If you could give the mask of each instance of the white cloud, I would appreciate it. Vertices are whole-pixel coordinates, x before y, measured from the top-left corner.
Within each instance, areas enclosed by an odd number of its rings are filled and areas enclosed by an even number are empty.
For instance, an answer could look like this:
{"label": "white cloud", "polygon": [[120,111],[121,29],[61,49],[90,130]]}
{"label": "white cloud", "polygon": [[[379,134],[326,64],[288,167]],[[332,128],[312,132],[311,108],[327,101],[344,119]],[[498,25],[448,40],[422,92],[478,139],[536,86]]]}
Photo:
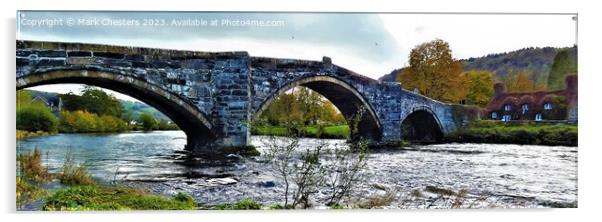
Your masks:
{"label": "white cloud", "polygon": [[[78,33],[47,30],[41,35],[34,31],[22,32],[20,37],[27,39],[53,41],[70,41],[163,48],[205,51],[248,51],[251,56],[321,60],[323,56],[331,57],[335,64],[375,79],[397,68],[407,65],[408,54],[413,47],[421,43],[439,38],[449,42],[455,58],[479,57],[487,54],[505,52],[527,47],[565,47],[575,44],[575,22],[571,19],[573,15],[499,15],[449,14],[383,14],[376,16],[365,17],[367,22],[362,22],[361,16],[319,17],[314,14],[292,14],[287,25],[295,25],[279,31],[272,31],[274,38],[269,38],[255,30],[237,31],[233,34],[218,38],[204,34],[182,33],[186,37],[179,38],[179,33],[172,33],[166,39],[165,30],[156,32],[161,35],[154,36],[148,33],[149,30],[141,29],[142,33],[133,38],[131,32],[120,36],[119,31],[105,35],[84,32]],[[57,90],[58,88],[41,86],[39,89]],[[354,35],[354,27],[359,35]],[[326,25],[319,22],[331,22]],[[354,24],[347,24],[348,20]]]}
{"label": "white cloud", "polygon": [[547,46],[558,47],[565,47],[572,46],[575,42],[575,32],[576,26],[571,15],[505,15],[441,14],[418,15],[412,14],[387,14],[381,16],[388,31],[395,37],[402,49],[404,61],[412,48],[418,44],[438,38],[445,40],[450,44],[454,57],[462,59],[483,56],[488,54],[505,52],[527,47],[543,47]]}

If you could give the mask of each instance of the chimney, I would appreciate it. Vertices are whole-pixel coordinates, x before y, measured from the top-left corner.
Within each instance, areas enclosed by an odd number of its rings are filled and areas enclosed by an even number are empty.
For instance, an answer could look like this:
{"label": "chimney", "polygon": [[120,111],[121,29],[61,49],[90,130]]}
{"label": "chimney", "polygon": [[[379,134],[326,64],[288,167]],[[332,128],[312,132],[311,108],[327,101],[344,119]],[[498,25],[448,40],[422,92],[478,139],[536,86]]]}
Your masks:
{"label": "chimney", "polygon": [[498,97],[498,96],[503,94],[506,93],[506,88],[504,84],[505,83],[495,83],[494,86],[494,97]]}
{"label": "chimney", "polygon": [[578,90],[578,79],[576,74],[567,74],[567,76],[565,78],[565,90],[569,93],[576,93]]}

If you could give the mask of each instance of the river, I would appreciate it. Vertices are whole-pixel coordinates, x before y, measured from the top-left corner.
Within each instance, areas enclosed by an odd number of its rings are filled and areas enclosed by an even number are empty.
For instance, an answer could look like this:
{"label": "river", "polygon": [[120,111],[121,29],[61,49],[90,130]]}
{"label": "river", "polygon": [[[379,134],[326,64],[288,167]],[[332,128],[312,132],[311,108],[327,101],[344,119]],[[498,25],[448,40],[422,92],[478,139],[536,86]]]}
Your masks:
{"label": "river", "polygon": [[[409,209],[440,208],[478,208],[577,207],[577,147],[482,144],[438,144],[434,145],[416,145],[402,149],[373,151],[369,155],[367,167],[363,172],[362,182],[353,190],[349,203],[358,203],[380,197],[391,197],[378,208]],[[137,132],[117,134],[60,134],[17,141],[17,153],[28,152],[38,147],[44,155],[43,160],[51,172],[57,172],[68,154],[85,165],[94,178],[107,183],[116,181],[125,186],[143,187],[155,193],[171,195],[181,192],[191,194],[199,203],[209,205],[232,202],[249,197],[268,206],[282,202],[284,189],[282,181],[272,166],[261,157],[241,158],[233,155],[229,161],[214,162],[188,155],[183,149],[186,142],[184,133],[180,131],[160,131],[147,133]],[[305,139],[299,141],[301,150],[324,144],[331,148],[346,146],[343,140]],[[252,143],[264,154],[268,137],[252,136]],[[325,208],[320,201],[327,195],[323,187],[314,197],[316,201],[314,208]],[[445,191],[457,194],[448,196]]]}

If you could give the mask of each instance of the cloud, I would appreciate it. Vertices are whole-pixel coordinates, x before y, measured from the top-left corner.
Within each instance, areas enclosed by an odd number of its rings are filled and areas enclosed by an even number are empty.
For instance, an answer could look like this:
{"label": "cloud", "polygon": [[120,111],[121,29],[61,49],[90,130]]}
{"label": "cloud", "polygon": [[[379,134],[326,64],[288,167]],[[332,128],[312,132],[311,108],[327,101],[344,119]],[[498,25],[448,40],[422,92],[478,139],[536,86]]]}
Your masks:
{"label": "cloud", "polygon": [[[339,49],[352,54],[365,60],[376,61],[388,59],[400,51],[395,38],[387,31],[378,15],[374,14],[337,13],[330,14],[318,13],[245,13],[179,12],[47,12],[21,11],[19,36],[24,39],[37,40],[59,40],[84,42],[99,41],[103,43],[112,42],[154,42],[159,45],[167,45],[183,41],[206,40],[219,41],[223,39],[237,39],[275,42],[279,44],[306,44]],[[64,21],[62,25],[48,26],[29,26],[31,21],[41,21],[45,19],[52,19]],[[248,21],[272,25],[265,26],[255,25],[241,25],[237,21]],[[218,21],[218,26],[211,26],[211,21]],[[181,26],[187,22],[194,25]],[[237,51],[250,50],[243,47]],[[71,20],[72,26],[66,23]]]}

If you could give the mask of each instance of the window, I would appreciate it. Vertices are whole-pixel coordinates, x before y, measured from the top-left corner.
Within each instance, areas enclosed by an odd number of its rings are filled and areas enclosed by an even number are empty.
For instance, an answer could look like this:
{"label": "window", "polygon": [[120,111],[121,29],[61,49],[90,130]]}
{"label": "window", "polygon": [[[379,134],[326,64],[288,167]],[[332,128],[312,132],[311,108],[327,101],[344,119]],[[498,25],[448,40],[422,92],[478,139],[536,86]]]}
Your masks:
{"label": "window", "polygon": [[543,120],[542,115],[541,113],[537,113],[535,116],[535,121],[542,121]]}
{"label": "window", "polygon": [[522,107],[522,114],[523,114],[527,113],[529,108],[528,105],[529,104],[523,104]]}
{"label": "window", "polygon": [[493,119],[497,119],[497,113],[496,112],[492,112],[491,114],[491,118]]}
{"label": "window", "polygon": [[511,111],[512,110],[511,105],[507,104],[505,105],[504,106],[504,110],[507,111]]}
{"label": "window", "polygon": [[550,103],[545,103],[544,106],[544,110],[551,110],[552,108],[552,104]]}
{"label": "window", "polygon": [[504,115],[502,119],[502,121],[506,121],[504,122],[509,121],[511,120],[511,115]]}

